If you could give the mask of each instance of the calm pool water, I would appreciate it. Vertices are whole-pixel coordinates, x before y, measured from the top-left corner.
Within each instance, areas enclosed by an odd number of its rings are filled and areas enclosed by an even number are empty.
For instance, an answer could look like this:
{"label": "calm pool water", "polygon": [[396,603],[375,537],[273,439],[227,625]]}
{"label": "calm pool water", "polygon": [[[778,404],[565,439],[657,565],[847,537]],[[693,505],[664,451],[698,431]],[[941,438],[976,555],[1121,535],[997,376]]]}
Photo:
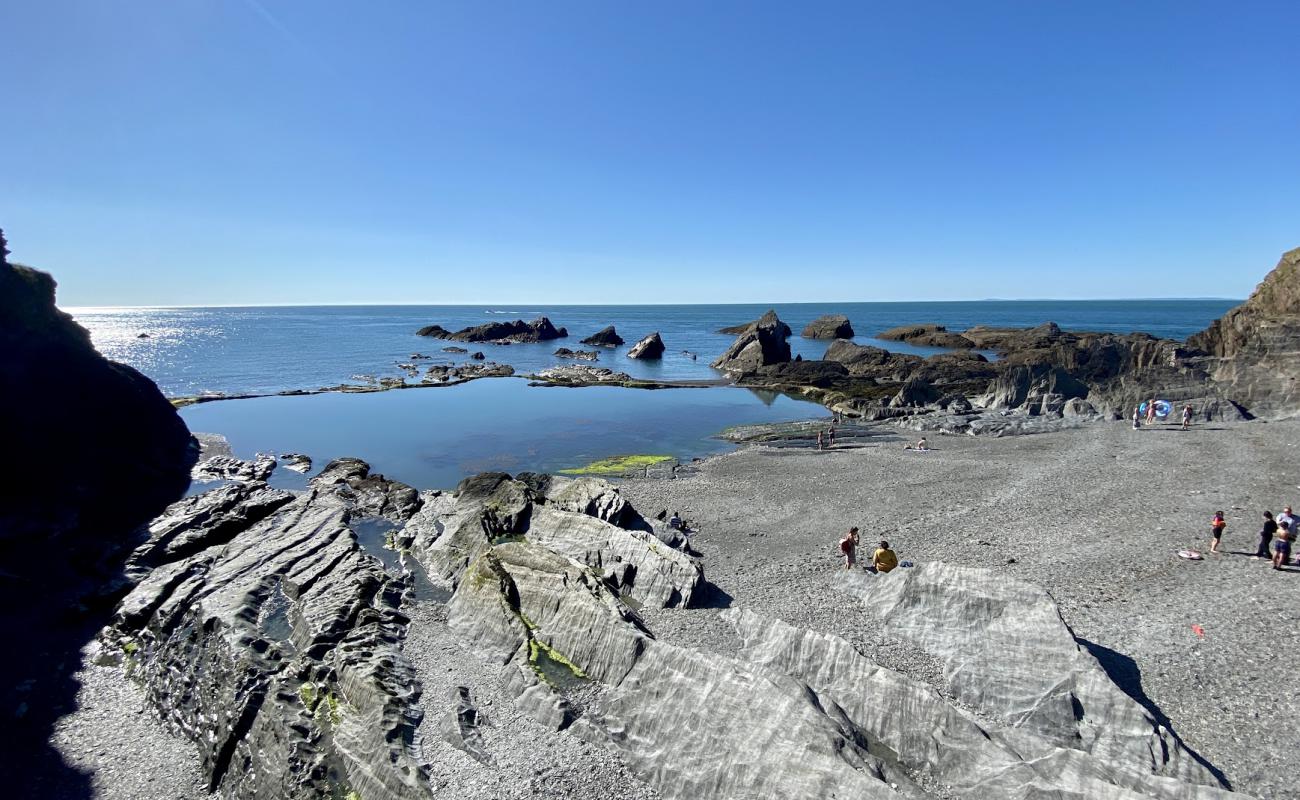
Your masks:
{"label": "calm pool water", "polygon": [[[370,462],[373,470],[420,488],[450,488],[467,475],[490,470],[551,472],[625,454],[666,454],[683,460],[731,449],[732,445],[711,437],[731,425],[829,417],[823,406],[773,393],[730,387],[648,390],[613,387],[531,387],[522,379],[485,379],[454,387],[421,388],[368,394],[327,394],[220,401],[187,407],[180,412],[192,431],[224,434],[237,456],[248,458],[258,452],[303,453],[313,458],[313,473],[338,456],[355,456]],[[274,483],[290,489],[304,485],[307,477],[277,468]]]}

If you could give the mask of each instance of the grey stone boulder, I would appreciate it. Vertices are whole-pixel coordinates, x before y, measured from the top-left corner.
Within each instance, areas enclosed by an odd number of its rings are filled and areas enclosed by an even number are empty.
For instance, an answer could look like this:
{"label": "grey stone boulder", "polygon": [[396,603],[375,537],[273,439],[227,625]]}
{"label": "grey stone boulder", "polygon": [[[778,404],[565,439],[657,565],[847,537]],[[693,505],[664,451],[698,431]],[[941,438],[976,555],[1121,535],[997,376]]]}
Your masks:
{"label": "grey stone boulder", "polygon": [[823,315],[810,322],[801,332],[802,337],[808,339],[851,339],[854,335],[854,330],[846,315]]}
{"label": "grey stone boulder", "polygon": [[1066,417],[1091,417],[1097,415],[1097,410],[1087,400],[1080,398],[1072,398],[1064,402],[1061,411],[1062,415]]}
{"label": "grey stone boulder", "polygon": [[661,359],[665,350],[665,344],[657,331],[644,337],[632,346],[627,355],[630,359],[654,360]]}

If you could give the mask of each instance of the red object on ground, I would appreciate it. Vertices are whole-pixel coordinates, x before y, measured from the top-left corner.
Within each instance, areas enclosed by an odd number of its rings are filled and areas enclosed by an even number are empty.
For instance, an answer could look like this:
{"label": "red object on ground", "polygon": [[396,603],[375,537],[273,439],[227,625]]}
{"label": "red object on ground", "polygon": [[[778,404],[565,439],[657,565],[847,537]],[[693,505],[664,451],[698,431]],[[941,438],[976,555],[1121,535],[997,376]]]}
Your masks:
{"label": "red object on ground", "polygon": [[1192,631],[1199,637],[1204,637],[1205,635],[1204,629],[1198,624],[1192,624],[1191,627]]}

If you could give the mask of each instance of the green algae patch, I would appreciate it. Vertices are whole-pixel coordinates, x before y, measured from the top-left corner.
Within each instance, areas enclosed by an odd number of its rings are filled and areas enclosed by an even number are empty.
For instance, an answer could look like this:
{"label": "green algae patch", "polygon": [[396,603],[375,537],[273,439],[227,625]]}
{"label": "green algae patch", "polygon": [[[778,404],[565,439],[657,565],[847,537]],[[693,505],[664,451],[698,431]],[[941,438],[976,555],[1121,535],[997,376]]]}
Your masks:
{"label": "green algae patch", "polygon": [[557,689],[576,688],[590,679],[581,669],[562,654],[536,638],[529,638],[529,663],[533,670],[544,682]]}
{"label": "green algae patch", "polygon": [[637,470],[641,470],[668,461],[674,460],[674,456],[666,455],[644,454],[632,454],[613,457],[596,461],[582,467],[558,470],[560,473],[568,475],[595,475],[599,476],[620,475]]}

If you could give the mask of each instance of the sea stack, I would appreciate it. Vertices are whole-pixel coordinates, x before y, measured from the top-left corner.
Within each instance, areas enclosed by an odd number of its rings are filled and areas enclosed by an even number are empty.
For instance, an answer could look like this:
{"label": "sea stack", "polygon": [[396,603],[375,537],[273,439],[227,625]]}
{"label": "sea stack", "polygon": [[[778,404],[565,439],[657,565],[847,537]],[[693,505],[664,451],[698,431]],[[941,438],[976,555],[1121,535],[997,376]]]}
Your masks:
{"label": "sea stack", "polygon": [[778,318],[774,309],[743,328],[735,341],[711,366],[733,374],[740,374],[756,371],[759,367],[790,362],[791,350],[787,339],[790,334],[790,328]]}
{"label": "sea stack", "polygon": [[645,360],[652,360],[661,359],[666,347],[657,331],[639,340],[628,353],[629,358]]}

